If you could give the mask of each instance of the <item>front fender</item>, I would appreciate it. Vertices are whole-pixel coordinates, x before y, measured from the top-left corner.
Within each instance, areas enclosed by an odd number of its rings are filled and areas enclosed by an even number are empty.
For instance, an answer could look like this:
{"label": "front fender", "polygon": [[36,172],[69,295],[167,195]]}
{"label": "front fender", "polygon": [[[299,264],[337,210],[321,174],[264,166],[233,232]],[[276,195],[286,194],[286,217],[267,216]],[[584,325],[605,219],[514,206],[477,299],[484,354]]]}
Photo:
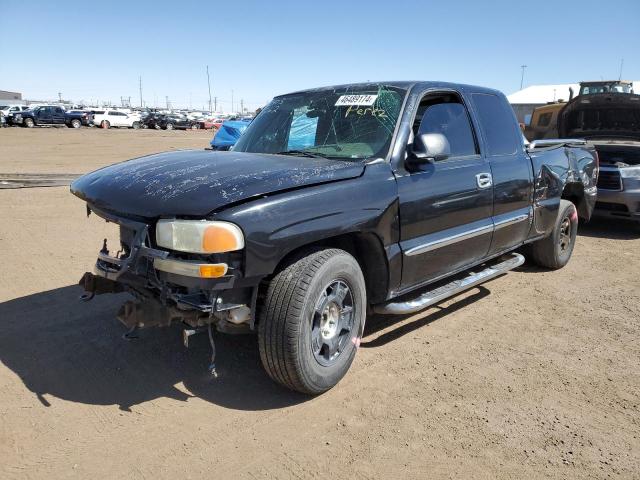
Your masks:
{"label": "front fender", "polygon": [[235,223],[242,229],[245,236],[245,277],[263,277],[274,273],[279,263],[290,253],[302,247],[330,238],[351,233],[375,233],[385,248],[398,242],[399,235],[396,182],[388,163],[381,163],[366,166],[364,174],[357,178],[308,187],[265,197],[247,202],[216,213],[213,218]]}

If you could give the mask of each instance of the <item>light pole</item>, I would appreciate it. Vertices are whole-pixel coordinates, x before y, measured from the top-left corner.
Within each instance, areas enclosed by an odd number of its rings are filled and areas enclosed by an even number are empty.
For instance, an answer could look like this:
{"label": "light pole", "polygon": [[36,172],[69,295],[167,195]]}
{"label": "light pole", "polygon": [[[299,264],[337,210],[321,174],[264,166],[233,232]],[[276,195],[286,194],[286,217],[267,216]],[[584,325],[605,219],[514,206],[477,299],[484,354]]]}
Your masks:
{"label": "light pole", "polygon": [[525,70],[527,67],[527,65],[521,65],[521,79],[520,90],[522,90],[523,86],[523,82],[524,78]]}
{"label": "light pole", "polygon": [[212,107],[211,94],[210,79],[208,66],[208,64],[206,68],[208,84],[209,102],[209,109],[211,115],[213,111],[211,107]]}

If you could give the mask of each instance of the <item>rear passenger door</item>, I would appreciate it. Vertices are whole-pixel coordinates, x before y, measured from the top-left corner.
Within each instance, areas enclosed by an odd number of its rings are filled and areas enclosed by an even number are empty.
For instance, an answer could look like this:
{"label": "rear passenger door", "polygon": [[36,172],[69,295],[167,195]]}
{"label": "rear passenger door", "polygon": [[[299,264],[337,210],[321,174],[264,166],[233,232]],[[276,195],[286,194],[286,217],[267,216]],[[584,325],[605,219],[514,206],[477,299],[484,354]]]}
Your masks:
{"label": "rear passenger door", "polygon": [[52,113],[52,122],[50,123],[57,124],[65,124],[66,119],[64,110],[60,107],[51,107]]}
{"label": "rear passenger door", "polygon": [[527,238],[533,218],[533,177],[531,161],[524,149],[522,138],[514,113],[504,96],[483,92],[470,95],[478,118],[484,147],[483,152],[491,167],[493,186],[493,220],[495,228],[489,254],[497,254],[521,243]]}
{"label": "rear passenger door", "polygon": [[396,174],[400,203],[400,244],[403,254],[402,289],[409,289],[464,267],[485,257],[489,249],[493,230],[492,215],[493,192],[490,183],[483,180],[491,177],[489,164],[480,153],[476,135],[470,119],[468,108],[456,92],[430,92],[423,97],[417,109],[412,128],[414,136],[423,133],[441,133],[449,140],[451,155],[443,160],[420,164],[409,171],[400,171]]}

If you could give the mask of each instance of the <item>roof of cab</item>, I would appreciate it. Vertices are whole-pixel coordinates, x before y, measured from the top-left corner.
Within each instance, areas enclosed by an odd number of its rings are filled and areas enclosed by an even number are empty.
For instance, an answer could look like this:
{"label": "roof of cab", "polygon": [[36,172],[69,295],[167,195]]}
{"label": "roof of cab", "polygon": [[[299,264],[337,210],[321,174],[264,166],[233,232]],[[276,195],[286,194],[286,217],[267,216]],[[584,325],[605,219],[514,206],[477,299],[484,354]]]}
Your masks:
{"label": "roof of cab", "polygon": [[356,87],[361,88],[372,87],[376,87],[381,85],[409,90],[415,87],[424,90],[435,88],[446,88],[484,93],[503,94],[497,90],[484,87],[465,84],[461,84],[439,81],[381,81],[377,82],[368,82],[344,84],[320,87],[300,90],[276,96],[275,98],[307,92],[326,91],[342,89],[349,87]]}

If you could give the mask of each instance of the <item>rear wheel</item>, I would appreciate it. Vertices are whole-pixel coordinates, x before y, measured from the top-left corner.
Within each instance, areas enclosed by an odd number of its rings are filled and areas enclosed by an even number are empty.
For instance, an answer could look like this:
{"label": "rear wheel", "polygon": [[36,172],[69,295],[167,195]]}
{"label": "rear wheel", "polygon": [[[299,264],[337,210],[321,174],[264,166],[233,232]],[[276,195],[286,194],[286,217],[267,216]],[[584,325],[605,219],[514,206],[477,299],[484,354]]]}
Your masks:
{"label": "rear wheel", "polygon": [[100,125],[102,129],[109,129],[110,127],[110,122],[106,120],[103,120]]}
{"label": "rear wheel", "polygon": [[167,123],[166,127],[164,128],[167,130],[172,130],[174,129],[174,125],[171,123]]}
{"label": "rear wheel", "polygon": [[577,235],[578,221],[577,211],[575,205],[571,202],[567,200],[561,200],[557,219],[551,235],[535,242],[530,247],[530,254],[533,261],[537,264],[544,267],[552,269],[558,269],[564,267],[568,262],[571,257],[574,248]]}
{"label": "rear wheel", "polygon": [[135,120],[132,124],[132,128],[135,129],[139,129],[140,127],[140,123],[136,121]]}
{"label": "rear wheel", "polygon": [[195,123],[191,125],[191,129],[194,130],[198,130],[200,127],[198,123]]}
{"label": "rear wheel", "polygon": [[310,253],[282,269],[270,282],[262,311],[258,332],[260,354],[263,366],[273,380],[293,390],[308,394],[319,394],[335,386],[345,375],[354,359],[363,331],[366,314],[366,290],[362,272],[357,261],[345,251],[336,249],[326,249]]}
{"label": "rear wheel", "polygon": [[72,120],[71,121],[71,126],[76,129],[81,127],[81,121],[78,119],[74,119]]}
{"label": "rear wheel", "polygon": [[30,128],[34,127],[35,123],[33,119],[29,118],[26,118],[24,121],[24,123],[25,127]]}

